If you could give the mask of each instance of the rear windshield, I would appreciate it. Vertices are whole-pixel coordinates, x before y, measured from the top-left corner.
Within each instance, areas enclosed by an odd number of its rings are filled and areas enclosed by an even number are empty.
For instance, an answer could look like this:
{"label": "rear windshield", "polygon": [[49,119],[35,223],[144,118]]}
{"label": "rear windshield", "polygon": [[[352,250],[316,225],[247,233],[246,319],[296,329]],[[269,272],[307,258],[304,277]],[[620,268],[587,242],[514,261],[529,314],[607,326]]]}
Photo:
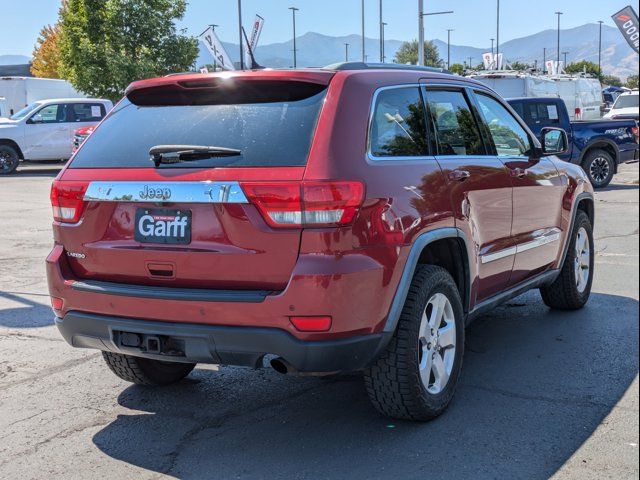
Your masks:
{"label": "rear windshield", "polygon": [[326,91],[324,87],[318,94],[318,89],[310,96],[292,101],[261,101],[257,103],[175,106],[138,106],[125,99],[90,137],[72,161],[70,168],[142,168],[155,166],[148,153],[152,147],[162,145],[187,145],[220,147],[241,150],[240,155],[230,157],[204,159],[174,164],[163,164],[159,168],[259,167],[266,166],[301,166],[306,164],[317,121]]}
{"label": "rear windshield", "polygon": [[639,101],[640,95],[620,95],[617,100],[612,109],[633,108],[639,108]]}

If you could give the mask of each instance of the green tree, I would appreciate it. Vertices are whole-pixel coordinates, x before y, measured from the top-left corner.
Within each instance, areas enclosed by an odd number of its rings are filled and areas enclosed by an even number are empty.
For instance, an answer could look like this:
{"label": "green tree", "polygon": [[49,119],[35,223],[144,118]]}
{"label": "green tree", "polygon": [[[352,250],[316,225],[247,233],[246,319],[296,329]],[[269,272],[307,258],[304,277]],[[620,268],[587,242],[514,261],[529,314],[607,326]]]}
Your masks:
{"label": "green tree", "polygon": [[[419,45],[417,39],[409,42],[404,42],[400,48],[396,53],[394,60],[394,63],[403,64],[412,64],[414,65],[418,63],[418,47]],[[443,62],[439,56],[438,50],[433,41],[426,41],[424,45],[424,63],[426,66],[441,67],[443,66]]]}
{"label": "green tree", "polygon": [[628,88],[635,89],[639,88],[639,76],[640,75],[636,74],[628,77],[626,84],[627,89]]}
{"label": "green tree", "polygon": [[586,70],[586,72],[595,76],[598,77],[600,76],[600,72],[597,64],[593,62],[583,60],[579,62],[575,62],[571,63],[565,67],[565,71],[570,74],[581,73]]}
{"label": "green tree", "polygon": [[510,64],[512,70],[521,71],[525,71],[529,70],[533,67],[532,66],[526,63],[516,61]]}
{"label": "green tree", "polygon": [[600,80],[603,85],[620,87],[624,86],[622,81],[619,77],[611,75],[601,75]]}
{"label": "green tree", "polygon": [[463,74],[465,70],[465,66],[464,65],[459,63],[454,63],[456,64],[452,64],[449,69],[452,73],[456,74],[461,75]]}
{"label": "green tree", "polygon": [[60,72],[63,78],[67,79],[79,90],[87,94],[116,100],[120,98],[129,83],[136,80],[189,70],[198,55],[197,40],[177,32],[175,21],[182,18],[186,9],[186,0],[69,0],[60,15],[60,36],[59,40],[61,61]]}

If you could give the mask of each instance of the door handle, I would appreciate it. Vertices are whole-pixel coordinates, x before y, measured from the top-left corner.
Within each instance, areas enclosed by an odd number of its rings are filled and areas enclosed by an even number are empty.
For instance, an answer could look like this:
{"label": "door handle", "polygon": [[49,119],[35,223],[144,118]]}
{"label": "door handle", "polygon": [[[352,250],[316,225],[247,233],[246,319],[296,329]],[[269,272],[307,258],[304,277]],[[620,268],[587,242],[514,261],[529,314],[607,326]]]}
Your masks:
{"label": "door handle", "polygon": [[523,178],[527,175],[527,171],[525,169],[519,168],[515,168],[510,170],[510,176],[512,177],[519,178]]}
{"label": "door handle", "polygon": [[464,181],[469,178],[472,174],[468,171],[464,170],[454,170],[448,174],[448,178],[452,181]]}

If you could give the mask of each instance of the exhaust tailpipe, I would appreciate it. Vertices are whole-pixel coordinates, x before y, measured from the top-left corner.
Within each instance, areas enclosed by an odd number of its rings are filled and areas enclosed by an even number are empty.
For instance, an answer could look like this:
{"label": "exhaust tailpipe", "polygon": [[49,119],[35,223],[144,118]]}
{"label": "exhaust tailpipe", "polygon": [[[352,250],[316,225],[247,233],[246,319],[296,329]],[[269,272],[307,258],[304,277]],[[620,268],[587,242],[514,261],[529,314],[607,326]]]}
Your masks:
{"label": "exhaust tailpipe", "polygon": [[281,357],[275,357],[270,362],[271,367],[277,372],[284,375],[291,374],[295,374],[297,373],[296,369],[285,360]]}

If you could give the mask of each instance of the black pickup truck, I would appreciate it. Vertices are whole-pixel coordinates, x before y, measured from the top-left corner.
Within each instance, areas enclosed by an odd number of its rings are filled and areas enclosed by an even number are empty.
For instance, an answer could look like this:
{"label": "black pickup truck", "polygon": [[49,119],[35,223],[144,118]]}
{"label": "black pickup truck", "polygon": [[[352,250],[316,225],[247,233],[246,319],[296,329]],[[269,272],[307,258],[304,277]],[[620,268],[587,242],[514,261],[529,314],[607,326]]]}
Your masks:
{"label": "black pickup truck", "polygon": [[567,153],[559,157],[564,160],[582,166],[595,188],[602,188],[608,186],[617,170],[620,163],[638,160],[639,144],[639,136],[638,123],[633,120],[607,120],[571,121],[564,102],[561,98],[514,98],[507,101],[527,124],[539,139],[541,130],[545,127],[556,127],[564,129],[568,133],[569,143],[569,149]]}

